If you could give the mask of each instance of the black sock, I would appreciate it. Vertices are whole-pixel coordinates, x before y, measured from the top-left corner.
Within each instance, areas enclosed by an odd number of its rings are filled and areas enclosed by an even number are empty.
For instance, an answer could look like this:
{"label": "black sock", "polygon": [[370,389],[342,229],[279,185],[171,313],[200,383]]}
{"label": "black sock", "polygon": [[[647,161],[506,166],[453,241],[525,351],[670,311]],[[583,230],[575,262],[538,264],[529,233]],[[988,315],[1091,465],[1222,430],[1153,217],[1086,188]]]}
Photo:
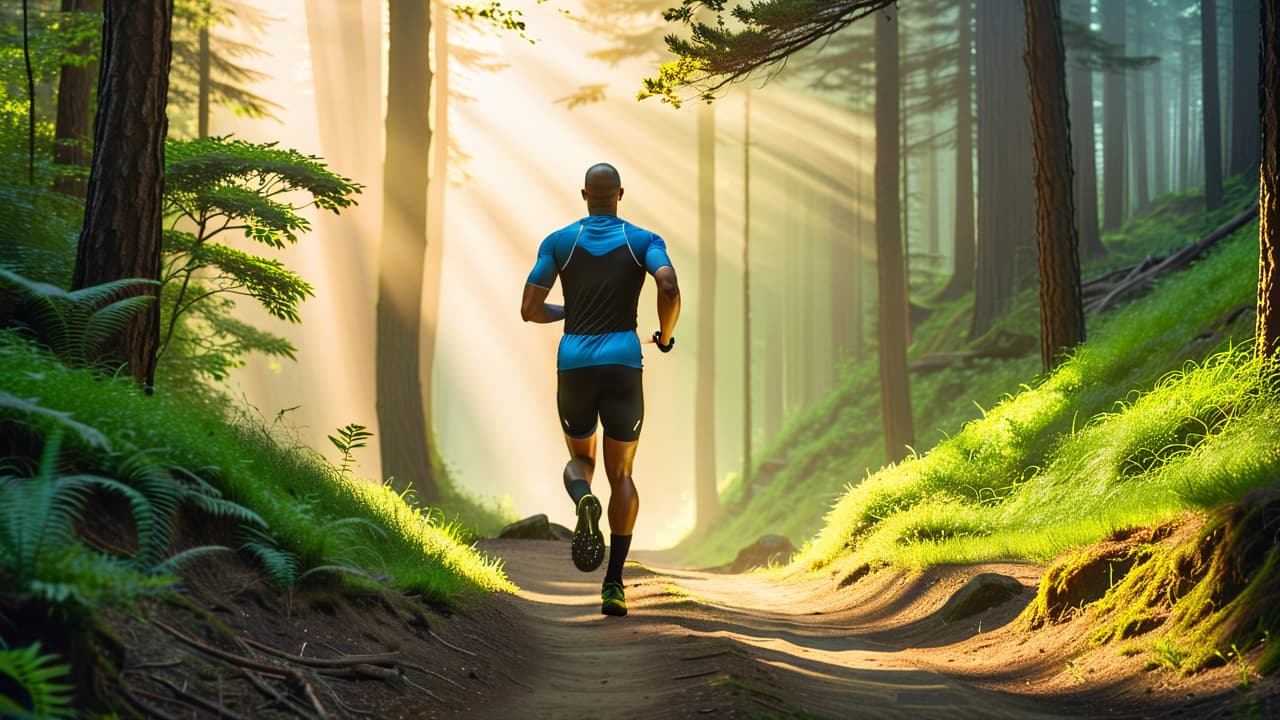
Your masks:
{"label": "black sock", "polygon": [[632,535],[626,535],[610,534],[610,553],[608,565],[604,580],[622,583],[622,572],[632,539]]}
{"label": "black sock", "polygon": [[566,479],[564,484],[566,489],[573,501],[576,507],[581,498],[591,492],[589,483],[582,479],[576,479],[572,480]]}

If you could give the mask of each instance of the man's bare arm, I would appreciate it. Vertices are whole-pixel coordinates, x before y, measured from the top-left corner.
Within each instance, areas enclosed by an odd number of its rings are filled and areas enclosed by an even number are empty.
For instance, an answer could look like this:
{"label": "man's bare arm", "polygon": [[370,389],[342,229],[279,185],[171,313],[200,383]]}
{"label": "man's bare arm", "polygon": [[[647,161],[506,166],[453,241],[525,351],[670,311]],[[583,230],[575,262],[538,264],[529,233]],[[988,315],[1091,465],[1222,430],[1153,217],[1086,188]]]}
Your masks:
{"label": "man's bare arm", "polygon": [[653,274],[657,285],[657,311],[660,324],[660,340],[662,345],[669,345],[673,334],[680,311],[681,303],[676,273],[672,266],[667,265],[660,268]]}
{"label": "man's bare arm", "polygon": [[521,307],[521,313],[523,320],[527,322],[548,323],[559,321],[564,318],[564,306],[550,304],[545,302],[550,290],[530,283],[525,285]]}

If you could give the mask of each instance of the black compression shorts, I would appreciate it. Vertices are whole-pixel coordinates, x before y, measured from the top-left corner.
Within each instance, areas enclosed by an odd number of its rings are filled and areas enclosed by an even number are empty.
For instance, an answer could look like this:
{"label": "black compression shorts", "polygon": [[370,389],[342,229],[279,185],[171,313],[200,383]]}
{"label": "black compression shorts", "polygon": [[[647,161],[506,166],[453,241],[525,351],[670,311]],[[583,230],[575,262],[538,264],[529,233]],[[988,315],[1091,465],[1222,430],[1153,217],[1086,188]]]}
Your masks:
{"label": "black compression shorts", "polygon": [[606,437],[617,441],[628,442],[637,440],[640,434],[644,412],[641,369],[619,365],[601,365],[558,372],[557,404],[563,431],[572,438],[581,439],[594,435],[598,416]]}

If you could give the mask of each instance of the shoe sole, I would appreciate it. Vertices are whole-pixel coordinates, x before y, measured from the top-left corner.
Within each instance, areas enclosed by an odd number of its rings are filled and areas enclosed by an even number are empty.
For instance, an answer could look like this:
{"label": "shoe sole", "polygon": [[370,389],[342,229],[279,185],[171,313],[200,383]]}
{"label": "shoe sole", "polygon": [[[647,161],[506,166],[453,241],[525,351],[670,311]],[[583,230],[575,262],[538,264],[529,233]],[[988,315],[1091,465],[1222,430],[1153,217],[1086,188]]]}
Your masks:
{"label": "shoe sole", "polygon": [[627,614],[627,609],[625,606],[607,605],[603,605],[601,611],[603,615],[619,617],[626,616]]}
{"label": "shoe sole", "polygon": [[592,495],[587,495],[580,501],[577,511],[577,521],[571,548],[573,562],[579,571],[590,572],[599,567],[603,561],[605,548],[602,534],[599,528],[599,520],[603,511],[598,499]]}

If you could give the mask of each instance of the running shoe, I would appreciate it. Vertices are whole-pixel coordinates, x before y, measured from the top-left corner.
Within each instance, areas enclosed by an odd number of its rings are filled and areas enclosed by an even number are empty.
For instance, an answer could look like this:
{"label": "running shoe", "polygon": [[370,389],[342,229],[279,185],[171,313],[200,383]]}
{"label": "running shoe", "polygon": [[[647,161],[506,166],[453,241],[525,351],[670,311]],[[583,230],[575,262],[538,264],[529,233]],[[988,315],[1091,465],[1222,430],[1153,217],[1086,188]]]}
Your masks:
{"label": "running shoe", "polygon": [[571,546],[573,562],[580,571],[589,572],[599,567],[603,561],[605,548],[604,539],[599,527],[602,510],[599,500],[593,494],[587,494],[580,499],[577,506],[577,522]]}
{"label": "running shoe", "polygon": [[605,615],[618,616],[627,616],[627,608],[622,583],[606,579],[603,584],[601,594],[602,600],[601,613]]}

